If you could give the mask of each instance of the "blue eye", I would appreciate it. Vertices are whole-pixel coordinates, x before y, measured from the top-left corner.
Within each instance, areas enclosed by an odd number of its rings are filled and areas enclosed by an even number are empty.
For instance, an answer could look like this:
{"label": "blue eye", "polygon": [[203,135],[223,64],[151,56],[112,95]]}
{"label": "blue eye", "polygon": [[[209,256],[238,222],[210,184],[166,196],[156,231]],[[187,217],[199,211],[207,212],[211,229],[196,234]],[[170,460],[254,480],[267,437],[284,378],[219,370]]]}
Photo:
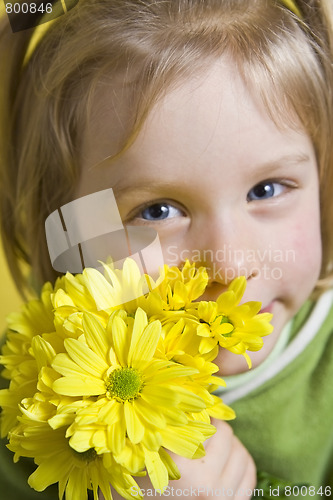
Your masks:
{"label": "blue eye", "polygon": [[247,196],[247,201],[255,201],[268,199],[280,195],[283,191],[285,186],[279,183],[275,182],[269,182],[265,181],[265,182],[260,183],[253,187],[249,192]]}
{"label": "blue eye", "polygon": [[181,210],[167,203],[154,203],[141,211],[140,216],[143,219],[151,221],[159,221],[172,218],[183,215]]}

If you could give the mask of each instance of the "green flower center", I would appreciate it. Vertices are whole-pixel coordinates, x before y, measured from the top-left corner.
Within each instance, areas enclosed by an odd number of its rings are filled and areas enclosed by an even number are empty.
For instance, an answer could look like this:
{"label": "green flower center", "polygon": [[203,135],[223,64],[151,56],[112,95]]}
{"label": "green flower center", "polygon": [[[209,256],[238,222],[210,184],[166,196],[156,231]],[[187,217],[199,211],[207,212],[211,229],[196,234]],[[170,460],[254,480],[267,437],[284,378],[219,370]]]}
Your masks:
{"label": "green flower center", "polygon": [[131,401],[139,397],[140,393],[142,389],[143,385],[142,379],[139,372],[134,368],[129,367],[125,367],[114,370],[109,376],[106,383],[107,396],[111,399],[115,399],[120,402]]}
{"label": "green flower center", "polygon": [[220,319],[220,325],[226,323],[228,323],[232,325],[233,326],[233,330],[232,331],[228,333],[224,333],[223,336],[226,337],[230,337],[232,335],[234,328],[233,324],[231,322],[227,316],[222,315],[222,316],[217,317]]}
{"label": "green flower center", "polygon": [[220,316],[219,315],[220,323],[221,324],[226,323],[230,323],[231,325],[231,323],[228,317],[224,315]]}
{"label": "green flower center", "polygon": [[73,452],[76,458],[84,462],[89,463],[95,460],[97,456],[97,454],[94,448],[90,448],[90,449],[84,452],[77,452],[76,450],[72,449]]}

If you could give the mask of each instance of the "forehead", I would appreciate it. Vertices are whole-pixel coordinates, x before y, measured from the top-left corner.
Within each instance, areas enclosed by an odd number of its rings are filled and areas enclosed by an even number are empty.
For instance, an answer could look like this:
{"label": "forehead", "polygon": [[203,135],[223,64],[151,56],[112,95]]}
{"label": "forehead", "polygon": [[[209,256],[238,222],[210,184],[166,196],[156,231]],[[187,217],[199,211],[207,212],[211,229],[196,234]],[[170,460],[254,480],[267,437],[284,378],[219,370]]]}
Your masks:
{"label": "forehead", "polygon": [[[191,162],[198,160],[207,150],[215,151],[216,159],[223,157],[232,163],[242,152],[248,156],[248,140],[252,143],[251,153],[255,162],[256,151],[264,144],[269,155],[269,144],[273,138],[281,142],[280,148],[286,143],[289,129],[287,125],[280,127],[270,117],[260,99],[246,86],[231,59],[224,57],[215,61],[205,73],[199,72],[178,82],[165,93],[150,111],[134,143],[124,154],[125,160],[135,155],[137,161],[140,157],[158,164],[160,158],[166,155],[170,158],[175,155],[180,160]],[[84,168],[89,168],[118,153],[120,147],[128,134],[133,112],[131,105],[131,86],[123,83],[120,78],[116,83],[102,85],[96,94],[92,109],[91,117],[88,121],[82,137],[81,162]],[[292,132],[302,132],[301,126],[298,124]],[[227,152],[232,153],[233,157],[225,158]]]}

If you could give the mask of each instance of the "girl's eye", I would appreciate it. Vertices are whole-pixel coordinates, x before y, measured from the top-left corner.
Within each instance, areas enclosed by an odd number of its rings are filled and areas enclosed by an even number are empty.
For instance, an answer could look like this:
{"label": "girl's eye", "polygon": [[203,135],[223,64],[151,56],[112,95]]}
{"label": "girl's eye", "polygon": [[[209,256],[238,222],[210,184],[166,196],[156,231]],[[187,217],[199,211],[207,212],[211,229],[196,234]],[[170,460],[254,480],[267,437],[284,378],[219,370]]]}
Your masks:
{"label": "girl's eye", "polygon": [[160,202],[162,203],[155,203],[147,207],[141,211],[138,215],[139,218],[150,221],[159,221],[176,217],[183,216],[183,212],[179,209],[170,204]]}
{"label": "girl's eye", "polygon": [[249,192],[247,196],[247,201],[254,201],[263,200],[277,196],[283,193],[286,187],[280,183],[276,182],[269,182],[265,181],[265,182],[260,183],[253,187]]}

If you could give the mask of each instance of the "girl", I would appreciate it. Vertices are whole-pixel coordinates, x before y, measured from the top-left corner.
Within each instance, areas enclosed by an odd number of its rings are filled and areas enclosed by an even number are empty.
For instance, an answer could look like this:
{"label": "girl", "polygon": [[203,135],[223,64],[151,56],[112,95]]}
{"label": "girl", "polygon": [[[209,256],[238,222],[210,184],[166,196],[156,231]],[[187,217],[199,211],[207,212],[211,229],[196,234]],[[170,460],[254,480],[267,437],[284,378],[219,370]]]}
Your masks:
{"label": "girl", "polygon": [[[20,287],[26,282],[21,263],[29,264],[31,285],[38,288],[43,281],[56,278],[47,251],[44,224],[48,215],[69,201],[112,187],[123,224],[155,228],[159,235],[166,264],[179,265],[186,257],[206,265],[211,279],[203,300],[214,300],[237,274],[247,276],[246,300],[262,300],[263,310],[274,313],[274,330],[260,352],[251,355],[254,368],[248,375],[244,362],[227,353],[218,357],[220,373],[226,377],[229,391],[222,398],[232,403],[238,417],[231,427],[223,422],[207,445],[205,458],[201,461],[177,460],[183,477],[174,484],[178,496],[225,496],[241,498],[261,495],[256,487],[256,467],[285,479],[288,484],[308,483],[301,496],[311,498],[330,496],[333,479],[333,438],[331,420],[333,401],[330,380],[333,376],[332,293],[329,289],[333,252],[331,194],[333,170],[332,120],[333,116],[333,16],[331,0],[216,0],[81,0],[77,6],[49,26],[43,35],[29,31],[12,34],[4,19],[1,43],[2,84],[1,147],[1,196],[2,238],[12,272]],[[3,449],[1,482],[13,498],[44,498],[23,488],[26,478],[16,464],[13,471]],[[290,485],[287,495],[299,496]],[[147,480],[141,486],[151,494]]]}

